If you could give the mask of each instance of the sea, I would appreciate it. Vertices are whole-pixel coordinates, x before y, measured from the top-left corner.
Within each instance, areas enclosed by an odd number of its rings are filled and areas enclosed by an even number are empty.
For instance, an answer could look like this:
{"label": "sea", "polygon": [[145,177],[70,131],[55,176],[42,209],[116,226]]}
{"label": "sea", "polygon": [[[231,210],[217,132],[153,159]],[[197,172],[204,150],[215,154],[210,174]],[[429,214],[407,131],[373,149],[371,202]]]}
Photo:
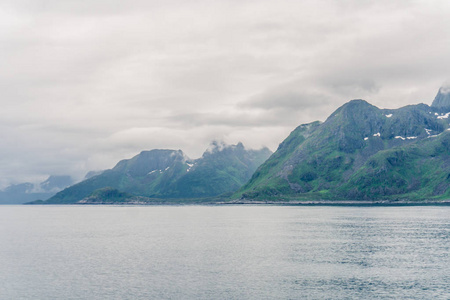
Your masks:
{"label": "sea", "polygon": [[309,206],[251,206],[247,205],[223,206],[5,206],[0,206],[0,299],[239,299],[450,299],[450,206],[363,207]]}

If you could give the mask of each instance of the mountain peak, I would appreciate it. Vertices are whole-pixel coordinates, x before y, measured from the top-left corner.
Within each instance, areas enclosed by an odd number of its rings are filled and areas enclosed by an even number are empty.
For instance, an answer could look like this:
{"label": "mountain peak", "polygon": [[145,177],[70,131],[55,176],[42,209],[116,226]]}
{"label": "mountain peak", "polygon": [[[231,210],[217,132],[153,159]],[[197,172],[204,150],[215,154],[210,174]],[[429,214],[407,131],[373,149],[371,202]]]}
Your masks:
{"label": "mountain peak", "polygon": [[328,126],[341,127],[347,125],[353,126],[361,120],[374,120],[380,117],[380,110],[376,107],[364,100],[358,99],[349,101],[340,107],[333,113],[329,116],[325,123],[327,127]]}
{"label": "mountain peak", "polygon": [[373,107],[373,105],[372,105],[365,100],[359,99],[355,99],[348,102],[341,106],[341,109],[352,110],[365,108],[369,107]]}
{"label": "mountain peak", "polygon": [[116,164],[116,166],[112,169],[119,172],[127,172],[134,176],[143,176],[150,171],[155,170],[163,170],[170,166],[176,162],[184,162],[188,159],[186,155],[181,150],[159,149],[153,149],[140,152],[139,154],[130,159],[125,159]]}
{"label": "mountain peak", "polygon": [[450,108],[450,85],[447,85],[440,88],[431,106],[437,108]]}
{"label": "mountain peak", "polygon": [[344,104],[335,111],[330,117],[332,117],[336,115],[339,115],[341,112],[345,114],[351,113],[350,114],[356,113],[370,109],[377,108],[372,105],[366,101],[361,99],[354,99]]}

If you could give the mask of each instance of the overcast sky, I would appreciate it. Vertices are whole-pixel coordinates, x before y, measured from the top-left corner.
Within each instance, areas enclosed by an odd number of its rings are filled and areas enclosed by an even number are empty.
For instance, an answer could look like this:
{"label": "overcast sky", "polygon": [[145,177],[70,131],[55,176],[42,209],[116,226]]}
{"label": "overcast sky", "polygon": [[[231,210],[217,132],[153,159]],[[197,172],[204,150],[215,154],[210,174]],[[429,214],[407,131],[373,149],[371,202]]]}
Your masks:
{"label": "overcast sky", "polygon": [[158,148],[181,149],[192,158],[199,157],[213,139],[235,144],[241,140],[249,149],[267,146],[273,150],[299,124],[326,119],[330,113],[351,99],[362,98],[381,108],[394,108],[421,102],[430,104],[441,85],[449,79],[450,61],[450,1],[383,1],[350,0],[334,1],[279,1],[224,0],[220,1],[154,0],[1,0],[0,5],[0,188],[12,183],[43,180],[50,174],[66,174],[81,178],[87,171],[111,168],[119,160],[133,156],[143,150]]}

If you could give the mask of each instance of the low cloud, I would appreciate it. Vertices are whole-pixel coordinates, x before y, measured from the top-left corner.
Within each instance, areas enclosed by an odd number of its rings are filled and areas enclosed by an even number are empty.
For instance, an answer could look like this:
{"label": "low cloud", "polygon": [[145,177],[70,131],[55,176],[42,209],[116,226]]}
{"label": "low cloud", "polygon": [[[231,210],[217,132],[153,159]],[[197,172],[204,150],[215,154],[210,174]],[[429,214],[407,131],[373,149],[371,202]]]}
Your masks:
{"label": "low cloud", "polygon": [[342,104],[354,98],[365,99],[378,106],[392,108],[420,102],[430,104],[450,69],[450,6],[447,1],[330,1],[188,1],[105,1],[5,0],[0,3],[0,105],[0,140],[0,187],[15,182],[44,179],[51,174],[66,174],[82,177],[87,171],[112,167],[118,160],[130,157],[145,149],[160,148],[182,149],[190,156],[198,158],[214,138],[231,143],[243,142],[248,147],[270,146],[272,150],[299,124],[324,119]]}
{"label": "low cloud", "polygon": [[440,90],[441,93],[445,94],[449,94],[450,92],[450,82],[449,80],[445,82],[442,85],[442,86]]}

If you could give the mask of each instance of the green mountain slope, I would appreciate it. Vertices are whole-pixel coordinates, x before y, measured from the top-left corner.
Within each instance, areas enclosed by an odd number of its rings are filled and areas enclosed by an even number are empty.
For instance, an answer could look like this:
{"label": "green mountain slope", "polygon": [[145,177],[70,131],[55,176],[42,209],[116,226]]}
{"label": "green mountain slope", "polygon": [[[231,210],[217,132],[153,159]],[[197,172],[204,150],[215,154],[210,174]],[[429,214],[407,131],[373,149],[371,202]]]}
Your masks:
{"label": "green mountain slope", "polygon": [[[205,152],[202,157],[196,160],[191,160],[180,150],[158,150],[144,151],[130,159],[120,161],[113,169],[107,170],[96,176],[91,177],[58,193],[43,203],[49,204],[70,203],[76,203],[87,198],[99,204],[101,197],[112,198],[107,195],[112,195],[111,190],[115,191],[114,197],[123,202],[125,197],[141,196],[149,198],[165,199],[170,198],[199,198],[216,196],[220,194],[233,192],[240,188],[251,176],[256,168],[270,156],[271,152],[266,148],[259,150],[246,150],[242,144],[229,146],[217,143],[213,143],[210,149]],[[110,203],[112,199],[107,199]]]}
{"label": "green mountain slope", "polygon": [[431,199],[450,199],[450,131],[446,130],[434,138],[430,138],[404,147],[398,147],[379,152],[374,155],[356,172],[350,177],[348,182],[338,190],[344,197],[358,199],[365,199],[385,197],[397,199],[408,199],[412,200]]}
{"label": "green mountain slope", "polygon": [[339,108],[323,123],[313,123],[300,126],[281,144],[276,152],[257,170],[248,183],[241,188],[233,197],[248,200],[256,199],[273,200],[353,200],[404,199],[413,200],[450,198],[450,170],[448,116],[441,107],[430,107],[424,104],[407,106],[399,109],[379,109],[362,100],[353,100]]}

